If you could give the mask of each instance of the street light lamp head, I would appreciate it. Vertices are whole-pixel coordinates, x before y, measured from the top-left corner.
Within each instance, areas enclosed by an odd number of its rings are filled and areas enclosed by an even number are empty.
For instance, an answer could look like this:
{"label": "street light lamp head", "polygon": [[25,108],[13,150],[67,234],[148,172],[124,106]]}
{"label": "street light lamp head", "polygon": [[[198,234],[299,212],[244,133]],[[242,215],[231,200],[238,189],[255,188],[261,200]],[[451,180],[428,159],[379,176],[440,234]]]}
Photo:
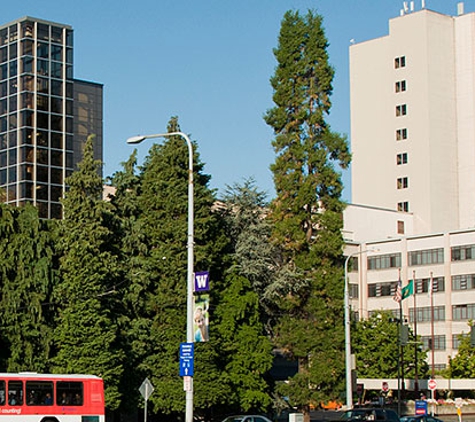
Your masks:
{"label": "street light lamp head", "polygon": [[140,143],[147,138],[145,136],[137,135],[139,136],[134,136],[127,139],[127,143],[132,144],[136,144]]}

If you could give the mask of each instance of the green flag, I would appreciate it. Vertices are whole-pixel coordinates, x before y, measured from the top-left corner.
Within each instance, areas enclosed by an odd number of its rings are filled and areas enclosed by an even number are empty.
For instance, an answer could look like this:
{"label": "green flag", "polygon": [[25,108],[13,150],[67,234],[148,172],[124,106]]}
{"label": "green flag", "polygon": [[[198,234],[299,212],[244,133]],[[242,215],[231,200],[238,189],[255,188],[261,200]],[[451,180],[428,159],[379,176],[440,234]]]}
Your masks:
{"label": "green flag", "polygon": [[402,288],[402,300],[414,294],[414,290],[413,286],[414,286],[413,280],[409,280],[408,285]]}

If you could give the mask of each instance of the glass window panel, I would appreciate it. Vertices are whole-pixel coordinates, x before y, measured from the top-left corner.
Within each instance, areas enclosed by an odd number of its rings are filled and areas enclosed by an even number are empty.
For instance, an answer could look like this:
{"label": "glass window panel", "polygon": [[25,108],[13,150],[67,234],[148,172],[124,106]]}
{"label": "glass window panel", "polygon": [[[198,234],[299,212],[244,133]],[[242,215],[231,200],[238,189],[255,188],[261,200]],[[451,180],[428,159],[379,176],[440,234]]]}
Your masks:
{"label": "glass window panel", "polygon": [[37,186],[36,193],[37,199],[42,200],[48,200],[48,185],[46,185],[38,184]]}
{"label": "glass window panel", "polygon": [[73,84],[71,83],[66,83],[66,94],[67,98],[73,98]]}
{"label": "glass window panel", "polygon": [[9,27],[9,38],[10,42],[15,41],[18,39],[18,31],[17,26],[18,25],[14,24]]}
{"label": "glass window panel", "polygon": [[11,166],[16,164],[17,162],[17,152],[16,148],[15,148],[8,150],[8,165]]}
{"label": "glass window panel", "polygon": [[1,134],[0,137],[0,149],[2,150],[7,148],[7,138],[6,134]]}
{"label": "glass window panel", "polygon": [[27,40],[22,40],[21,45],[21,55],[33,55],[33,40],[25,39]]}
{"label": "glass window panel", "polygon": [[21,132],[21,144],[24,145],[33,145],[33,129],[21,129],[20,134]]}
{"label": "glass window panel", "polygon": [[73,150],[73,136],[71,135],[66,135],[66,149],[69,150]]}
{"label": "glass window panel", "polygon": [[54,78],[62,79],[62,64],[57,62],[52,62],[51,65],[51,76]]}
{"label": "glass window panel", "polygon": [[48,79],[39,77],[37,81],[37,85],[38,91],[39,93],[48,94]]}
{"label": "glass window panel", "polygon": [[71,133],[73,133],[73,118],[71,117],[67,117],[66,120],[66,132]]}
{"label": "glass window panel", "polygon": [[9,111],[12,112],[17,110],[17,96],[15,95],[10,97],[9,98]]}
{"label": "glass window panel", "polygon": [[67,100],[66,103],[66,114],[72,116],[73,114],[73,101],[71,100]]}
{"label": "glass window panel", "polygon": [[[6,169],[2,169],[1,171],[0,169],[0,183],[1,185],[5,185],[7,182],[7,171]],[[0,191],[0,195],[2,194]]]}
{"label": "glass window panel", "polygon": [[7,112],[7,101],[6,99],[2,99],[1,101],[0,99],[0,115],[6,114]]}
{"label": "glass window panel", "polygon": [[58,185],[62,185],[63,181],[63,173],[62,169],[52,167],[50,171],[51,173],[51,183],[57,184]]}
{"label": "glass window panel", "polygon": [[48,61],[38,59],[37,62],[37,70],[39,75],[48,76],[49,76],[49,65]]}
{"label": "glass window panel", "polygon": [[34,163],[34,148],[32,147],[22,147],[21,149],[20,147],[21,161],[22,162]]}
{"label": "glass window panel", "polygon": [[67,48],[66,51],[66,61],[68,64],[72,64],[73,62],[73,52],[72,48]]}
{"label": "glass window panel", "polygon": [[51,165],[61,167],[63,163],[63,152],[61,151],[55,150],[51,150]]}
{"label": "glass window panel", "polygon": [[66,45],[70,47],[74,46],[73,45],[73,31],[71,30],[66,29]]}
{"label": "glass window panel", "polygon": [[68,64],[66,66],[66,79],[72,79],[73,77],[73,66]]}
{"label": "glass window panel", "polygon": [[67,152],[66,155],[66,165],[67,167],[72,169],[73,167],[73,153]]}
{"label": "glass window panel", "polygon": [[60,186],[52,186],[50,187],[51,193],[51,200],[60,202],[58,201],[61,199],[62,195],[62,187]]}
{"label": "glass window panel", "polygon": [[49,157],[48,150],[46,149],[38,148],[37,151],[37,163],[40,164],[48,165],[49,163]]}
{"label": "glass window panel", "polygon": [[29,56],[26,56],[21,58],[21,73],[33,73],[33,57]]}
{"label": "glass window panel", "polygon": [[37,56],[41,58],[45,58],[45,59],[49,58],[49,47],[48,43],[38,42],[37,47]]}
{"label": "glass window panel", "polygon": [[17,145],[17,132],[15,131],[8,133],[8,139],[9,147],[16,147]]}
{"label": "glass window panel", "polygon": [[48,132],[46,131],[38,130],[36,136],[36,141],[37,145],[42,146],[48,146]]}
{"label": "glass window panel", "polygon": [[8,30],[9,29],[5,28],[1,30],[0,31],[0,45],[6,45],[8,41]]}
{"label": "glass window panel", "polygon": [[9,117],[9,129],[12,130],[16,129],[18,127],[17,122],[17,115],[16,113],[14,114],[10,114]]}
{"label": "glass window panel", "polygon": [[33,183],[24,182],[19,184],[19,190],[20,198],[27,199],[33,199]]}
{"label": "glass window panel", "polygon": [[31,110],[25,110],[21,112],[21,125],[24,126],[33,126],[33,111]]}
{"label": "glass window panel", "polygon": [[29,37],[29,38],[33,37],[33,33],[34,23],[30,21],[26,21],[21,24],[21,34],[22,38]]}
{"label": "glass window panel", "polygon": [[3,381],[0,381],[0,404],[1,406],[5,405],[6,399],[5,401],[6,395],[6,388],[5,381],[1,380]]}
{"label": "glass window panel", "polygon": [[18,45],[17,43],[13,43],[9,45],[9,56],[10,60],[17,58],[17,51]]}
{"label": "glass window panel", "polygon": [[51,111],[55,113],[62,113],[62,102],[61,98],[53,97],[50,98],[51,106]]}
{"label": "glass window panel", "polygon": [[38,39],[47,40],[49,39],[49,26],[45,24],[39,23],[37,25],[37,35]]}
{"label": "glass window panel", "polygon": [[62,52],[63,50],[61,46],[59,45],[52,45],[51,48],[51,56],[52,60],[58,61],[62,61]]}
{"label": "glass window panel", "polygon": [[43,182],[47,183],[48,181],[48,167],[38,165],[37,168],[37,179],[39,182]]}
{"label": "glass window panel", "polygon": [[45,111],[49,111],[49,96],[39,95],[37,97],[37,109],[40,110]]}
{"label": "glass window panel", "polygon": [[5,117],[0,117],[0,131],[2,132],[6,132],[7,130],[7,118]]}
{"label": "glass window panel", "polygon": [[61,149],[63,148],[62,135],[61,133],[51,132],[51,146],[52,148]]}
{"label": "glass window panel", "polygon": [[10,78],[9,85],[9,94],[12,95],[17,93],[18,88],[17,79],[15,78],[11,79]]}
{"label": "glass window panel", "polygon": [[[60,204],[50,203],[51,213],[50,218],[55,219],[61,219],[62,217],[62,205]],[[53,195],[51,199],[53,200]]]}
{"label": "glass window panel", "polygon": [[0,97],[3,97],[7,96],[8,92],[7,86],[7,82],[5,81],[0,83]]}
{"label": "glass window panel", "polygon": [[5,63],[1,65],[0,66],[0,77],[3,79],[7,79],[8,77],[8,65],[9,64]]}
{"label": "glass window panel", "polygon": [[0,152],[0,167],[6,167],[7,165],[7,154],[6,150],[4,150]]}
{"label": "glass window panel", "polygon": [[51,115],[51,130],[58,131],[62,131],[63,129],[63,120],[62,116],[56,115]]}
{"label": "glass window panel", "polygon": [[39,217],[45,219],[49,218],[48,209],[48,203],[46,202],[38,201],[36,205],[36,206],[38,210]]}
{"label": "glass window panel", "polygon": [[7,49],[6,47],[2,47],[1,49],[0,47],[0,63],[3,63],[7,61]]}
{"label": "glass window panel", "polygon": [[[8,168],[8,181],[9,183],[13,183],[17,181],[17,167],[15,166]],[[10,197],[7,199],[12,199],[16,198],[16,195],[11,198]]]}
{"label": "glass window panel", "polygon": [[14,77],[17,76],[18,70],[17,60],[13,60],[15,61],[11,61],[9,65],[9,75],[10,77]]}
{"label": "glass window panel", "polygon": [[48,129],[49,127],[49,123],[48,114],[38,112],[37,115],[37,127],[40,128]]}
{"label": "glass window panel", "polygon": [[51,95],[59,96],[62,97],[63,95],[63,85],[62,81],[56,80],[52,80],[51,83]]}
{"label": "glass window panel", "polygon": [[58,43],[62,43],[63,39],[63,32],[62,28],[54,26],[51,26],[51,37],[52,41]]}
{"label": "glass window panel", "polygon": [[33,99],[34,97],[32,92],[23,92],[21,95],[21,108],[24,109],[24,108],[31,109],[33,108]]}

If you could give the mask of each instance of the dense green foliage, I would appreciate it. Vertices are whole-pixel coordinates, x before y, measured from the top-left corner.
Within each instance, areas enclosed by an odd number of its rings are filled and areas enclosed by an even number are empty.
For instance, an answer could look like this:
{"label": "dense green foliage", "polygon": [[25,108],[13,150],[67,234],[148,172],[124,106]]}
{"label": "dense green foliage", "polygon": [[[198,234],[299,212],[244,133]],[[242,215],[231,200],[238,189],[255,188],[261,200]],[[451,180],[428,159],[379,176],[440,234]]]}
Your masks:
{"label": "dense green foliage", "polygon": [[[470,335],[459,335],[459,341],[460,341],[457,355],[453,358],[449,360],[449,365],[447,369],[448,375],[452,378],[475,378],[475,347],[471,345]],[[469,320],[469,330],[473,330],[473,322]]]}
{"label": "dense green foliage", "polygon": [[357,322],[352,335],[352,349],[356,357],[356,367],[358,378],[397,378],[402,363],[405,378],[415,378],[415,354],[417,349],[417,358],[418,366],[417,370],[418,378],[423,379],[428,374],[427,351],[422,350],[422,344],[419,339],[417,343],[413,333],[410,327],[407,345],[403,346],[403,353],[401,357],[399,334],[399,321],[395,319],[391,311],[382,310],[374,313],[369,319]]}
{"label": "dense green foliage", "polygon": [[275,331],[275,343],[291,358],[299,361],[299,372],[280,388],[282,395],[287,396],[291,405],[299,408],[308,415],[309,406],[339,398],[344,376],[344,337],[342,308],[343,296],[343,264],[342,213],[344,205],[341,200],[342,184],[338,167],[347,167],[350,159],[346,140],[332,131],[326,121],[331,105],[333,70],[328,62],[327,43],[320,16],[310,12],[305,16],[289,11],[284,16],[279,37],[279,45],[274,51],[278,64],[271,81],[275,106],[266,113],[265,120],[273,129],[275,134],[273,145],[277,158],[271,167],[277,195],[271,206],[270,218],[273,225],[273,239],[283,250],[280,266],[288,279],[279,304],[282,314]]}

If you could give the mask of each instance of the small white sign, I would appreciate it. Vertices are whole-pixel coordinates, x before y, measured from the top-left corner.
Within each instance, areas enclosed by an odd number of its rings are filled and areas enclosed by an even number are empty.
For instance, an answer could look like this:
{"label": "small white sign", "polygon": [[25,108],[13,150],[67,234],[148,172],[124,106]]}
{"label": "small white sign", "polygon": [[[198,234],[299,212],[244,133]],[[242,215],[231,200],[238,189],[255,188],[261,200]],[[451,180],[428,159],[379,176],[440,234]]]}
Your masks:
{"label": "small white sign", "polygon": [[148,378],[145,378],[139,389],[140,392],[142,396],[147,401],[154,390],[154,388],[150,381],[149,382]]}
{"label": "small white sign", "polygon": [[192,386],[191,382],[192,378],[191,376],[184,376],[183,379],[184,384],[183,387],[184,391],[192,391]]}

